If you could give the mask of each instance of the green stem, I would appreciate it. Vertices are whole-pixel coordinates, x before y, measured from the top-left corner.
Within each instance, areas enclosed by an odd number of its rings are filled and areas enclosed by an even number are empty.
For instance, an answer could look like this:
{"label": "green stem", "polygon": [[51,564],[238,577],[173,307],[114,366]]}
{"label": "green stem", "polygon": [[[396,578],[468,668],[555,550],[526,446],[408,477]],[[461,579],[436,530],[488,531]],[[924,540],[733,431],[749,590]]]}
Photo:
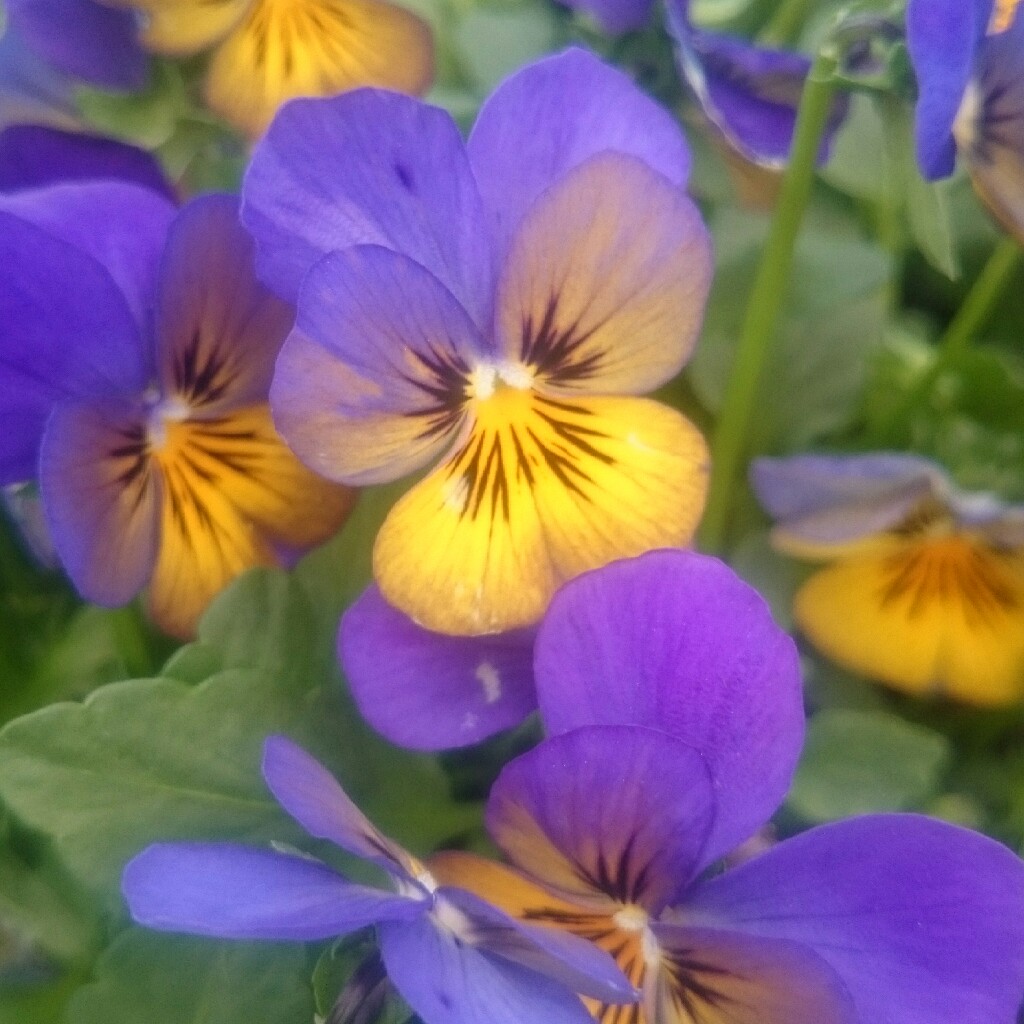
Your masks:
{"label": "green stem", "polygon": [[758,388],[788,291],[797,235],[811,194],[820,146],[834,98],[836,59],[829,53],[817,57],[806,83],[799,110],[791,154],[771,228],[753,286],[734,361],[711,446],[713,470],[707,506],[699,537],[706,550],[720,551],[724,545],[736,485],[749,445],[750,426],[754,417]]}
{"label": "green stem", "polygon": [[775,11],[765,27],[759,34],[758,41],[767,46],[784,46],[793,42],[797,37],[811,7],[811,0],[783,0],[777,6]]}
{"label": "green stem", "polygon": [[967,351],[973,339],[981,332],[1017,269],[1022,255],[1020,244],[1013,237],[1007,236],[994,250],[948,328],[937,343],[935,357],[927,369],[898,405],[869,435],[869,441],[876,443],[884,442],[898,426],[929,394],[938,378]]}

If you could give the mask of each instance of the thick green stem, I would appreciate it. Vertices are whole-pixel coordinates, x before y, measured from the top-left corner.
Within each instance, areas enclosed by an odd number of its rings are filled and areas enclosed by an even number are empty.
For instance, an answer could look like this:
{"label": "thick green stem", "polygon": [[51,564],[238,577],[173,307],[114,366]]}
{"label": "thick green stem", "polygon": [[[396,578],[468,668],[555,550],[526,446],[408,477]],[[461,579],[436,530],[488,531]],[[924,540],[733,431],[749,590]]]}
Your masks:
{"label": "thick green stem", "polygon": [[719,552],[724,546],[736,485],[749,448],[751,424],[756,412],[757,391],[788,292],[796,239],[811,194],[819,151],[834,97],[836,60],[830,55],[819,55],[808,77],[800,107],[791,154],[771,228],[752,289],[730,377],[712,440],[713,473],[700,538],[703,548]]}

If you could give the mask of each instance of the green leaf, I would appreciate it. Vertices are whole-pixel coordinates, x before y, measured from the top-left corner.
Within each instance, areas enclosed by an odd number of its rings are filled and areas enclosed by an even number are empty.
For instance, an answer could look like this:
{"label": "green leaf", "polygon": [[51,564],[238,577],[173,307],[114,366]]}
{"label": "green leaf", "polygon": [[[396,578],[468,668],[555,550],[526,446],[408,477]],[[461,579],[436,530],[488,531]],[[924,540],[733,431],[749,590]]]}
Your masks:
{"label": "green leaf", "polygon": [[801,817],[816,823],[864,813],[904,810],[921,806],[936,791],[950,755],[948,740],[935,732],[880,711],[834,710],[821,711],[810,719],[803,756],[786,806]]}
{"label": "green leaf", "polygon": [[189,937],[169,936],[130,928],[116,940],[97,964],[93,982],[81,988],[70,1001],[66,1018],[67,1024],[123,1024],[130,1022],[161,1024],[301,1024],[313,1021],[313,1002],[303,945],[225,943]]}

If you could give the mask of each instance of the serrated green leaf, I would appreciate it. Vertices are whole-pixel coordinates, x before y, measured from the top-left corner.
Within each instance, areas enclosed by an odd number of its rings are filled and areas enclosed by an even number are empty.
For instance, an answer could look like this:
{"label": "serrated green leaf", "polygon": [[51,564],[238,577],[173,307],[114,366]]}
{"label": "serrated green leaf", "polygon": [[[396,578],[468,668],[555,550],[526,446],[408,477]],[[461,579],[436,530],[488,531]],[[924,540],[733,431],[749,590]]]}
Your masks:
{"label": "serrated green leaf", "polygon": [[948,741],[937,733],[884,712],[840,709],[821,711],[810,719],[803,755],[787,803],[789,809],[808,821],[822,822],[865,813],[905,810],[921,806],[936,790],[950,754]]}

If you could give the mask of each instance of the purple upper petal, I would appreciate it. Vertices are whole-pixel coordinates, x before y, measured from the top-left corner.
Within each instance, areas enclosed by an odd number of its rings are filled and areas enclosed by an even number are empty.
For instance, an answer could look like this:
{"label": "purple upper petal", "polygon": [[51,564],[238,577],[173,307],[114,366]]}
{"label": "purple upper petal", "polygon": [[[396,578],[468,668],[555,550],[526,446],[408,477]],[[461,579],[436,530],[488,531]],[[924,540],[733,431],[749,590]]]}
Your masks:
{"label": "purple upper petal", "polygon": [[542,885],[572,902],[601,906],[636,903],[655,915],[707,864],[706,844],[715,816],[715,794],[708,770],[699,752],[671,735],[635,726],[609,726],[574,730],[548,740],[506,765],[491,791],[487,809],[487,826],[495,840],[517,866]]}
{"label": "purple upper petal", "polygon": [[351,883],[324,865],[306,858],[229,844],[180,843],[151,845],[126,865],[121,886],[134,920],[153,929],[236,939],[317,940],[340,936],[381,921],[409,921],[424,912],[419,901]]}
{"label": "purple upper petal", "polygon": [[421,750],[439,750],[472,744],[522,721],[537,706],[533,677],[533,630],[471,638],[453,637],[429,632],[387,603],[373,585],[344,613],[338,635],[338,654],[355,701],[364,717],[380,732],[395,744]]}
{"label": "purple upper petal", "polygon": [[0,37],[0,125],[27,123],[42,123],[73,127],[77,117],[72,96],[72,82],[63,74],[44,62],[22,37],[8,24]]}
{"label": "purple upper petal", "polygon": [[916,111],[916,135],[918,162],[925,177],[932,180],[948,176],[954,171],[956,152],[952,130],[973,70],[978,46],[985,34],[993,6],[992,0],[910,0],[907,12],[907,42],[918,83],[919,96]]}
{"label": "purple upper petal", "polygon": [[139,393],[149,377],[149,368],[137,327],[124,297],[107,271],[90,256],[16,216],[0,211],[0,312],[0,442],[0,485],[34,478],[44,424],[55,404],[66,399],[92,399]]}
{"label": "purple upper petal", "polygon": [[381,952],[391,982],[425,1024],[594,1024],[578,998],[566,988],[536,972],[456,938],[450,927],[433,915],[425,915],[411,923],[384,923],[377,928]]}
{"label": "purple upper petal", "polygon": [[1024,864],[1008,850],[987,837],[912,814],[855,819],[813,829],[694,889],[688,897],[684,912],[687,922],[802,943],[816,951],[839,974],[854,999],[858,1020],[889,1024],[1013,1024],[1024,992]]}
{"label": "purple upper petal", "polygon": [[491,218],[499,252],[503,252],[523,216],[540,194],[578,164],[607,149],[635,156],[682,188],[690,171],[690,153],[677,122],[621,72],[606,65],[585,50],[571,49],[531,64],[503,82],[483,106],[468,143],[471,164]]}
{"label": "purple upper petal", "polygon": [[447,113],[406,96],[373,89],[360,89],[332,99],[301,99],[284,106],[257,147],[243,186],[243,220],[257,240],[259,269],[262,279],[283,297],[295,302],[303,277],[324,254],[354,245],[371,244],[393,249],[422,264],[442,282],[481,325],[489,323],[493,268],[481,201],[458,129]]}
{"label": "purple upper petal", "polygon": [[142,185],[173,201],[174,194],[156,158],[144,150],[114,140],[64,131],[44,126],[23,124],[10,126],[0,133],[0,191],[37,187],[63,182],[110,178]]}
{"label": "purple upper petal", "polygon": [[125,182],[103,180],[50,185],[44,188],[26,190],[0,197],[0,209],[14,213],[91,256],[103,266],[119,287],[144,335],[149,335],[160,261],[168,230],[176,212],[173,204],[150,189]]}
{"label": "purple upper petal", "polygon": [[352,802],[335,778],[314,758],[283,736],[270,736],[265,743],[262,771],[268,787],[281,805],[312,836],[328,840],[356,856],[373,862],[400,878],[415,881],[410,855],[397,844],[383,836]]}
{"label": "purple upper petal", "polygon": [[132,89],[143,85],[146,73],[146,56],[139,43],[135,12],[114,10],[92,0],[7,0],[6,9],[11,24],[38,53],[57,68],[97,86],[116,89]]}
{"label": "purple upper petal", "polygon": [[589,725],[640,725],[670,733],[701,751],[716,783],[717,813],[707,854],[720,857],[754,833],[773,813],[788,790],[802,744],[804,724],[800,671],[796,650],[790,638],[773,622],[768,607],[758,594],[720,561],[693,553],[666,549],[610,565],[573,580],[556,595],[538,634],[535,660],[538,700],[546,730],[555,735]]}

